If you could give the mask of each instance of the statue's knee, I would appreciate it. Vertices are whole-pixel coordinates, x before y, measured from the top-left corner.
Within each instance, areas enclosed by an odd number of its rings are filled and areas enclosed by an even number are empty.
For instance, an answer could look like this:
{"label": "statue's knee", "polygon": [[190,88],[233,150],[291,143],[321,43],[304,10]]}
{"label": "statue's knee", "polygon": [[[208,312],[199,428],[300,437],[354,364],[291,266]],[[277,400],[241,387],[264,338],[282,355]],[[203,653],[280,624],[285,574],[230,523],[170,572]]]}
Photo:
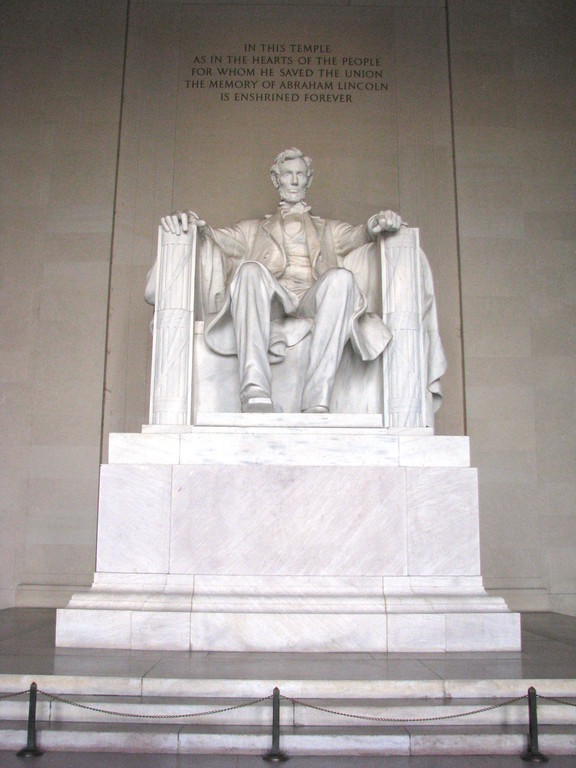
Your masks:
{"label": "statue's knee", "polygon": [[339,291],[348,291],[353,289],[355,282],[353,273],[344,268],[334,268],[325,273],[324,281],[328,289]]}
{"label": "statue's knee", "polygon": [[246,283],[250,284],[261,283],[264,279],[264,275],[261,266],[255,262],[245,262],[239,266],[236,276],[236,281],[242,284]]}

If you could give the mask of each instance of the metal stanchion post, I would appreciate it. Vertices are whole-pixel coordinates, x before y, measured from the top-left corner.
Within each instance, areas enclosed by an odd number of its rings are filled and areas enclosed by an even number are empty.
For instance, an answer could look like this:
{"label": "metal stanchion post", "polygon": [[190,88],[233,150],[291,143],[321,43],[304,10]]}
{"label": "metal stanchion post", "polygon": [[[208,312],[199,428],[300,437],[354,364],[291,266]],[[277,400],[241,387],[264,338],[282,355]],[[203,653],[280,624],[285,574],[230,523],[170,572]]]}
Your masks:
{"label": "metal stanchion post", "polygon": [[36,746],[36,712],[37,690],[37,686],[34,681],[30,686],[29,697],[29,708],[27,734],[27,743],[25,747],[17,752],[17,756],[22,757],[37,757],[44,753]]}
{"label": "metal stanchion post", "polygon": [[537,693],[535,687],[529,687],[528,692],[529,720],[529,733],[527,750],[521,756],[522,760],[528,762],[548,762],[548,758],[539,751],[538,740],[537,700]]}
{"label": "metal stanchion post", "polygon": [[263,760],[274,763],[286,762],[289,759],[287,755],[280,750],[280,692],[278,687],[275,687],[273,693],[273,710],[272,733],[272,745],[270,750],[263,756]]}

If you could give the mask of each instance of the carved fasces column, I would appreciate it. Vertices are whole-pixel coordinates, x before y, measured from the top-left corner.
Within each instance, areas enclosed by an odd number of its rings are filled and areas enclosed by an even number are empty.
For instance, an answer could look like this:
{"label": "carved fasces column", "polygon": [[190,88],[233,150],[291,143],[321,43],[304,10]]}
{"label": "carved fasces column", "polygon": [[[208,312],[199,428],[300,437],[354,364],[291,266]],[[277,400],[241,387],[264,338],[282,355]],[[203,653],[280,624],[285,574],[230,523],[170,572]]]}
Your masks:
{"label": "carved fasces column", "polygon": [[427,367],[424,358],[424,330],[422,326],[423,309],[422,304],[422,280],[418,228],[403,228],[395,234],[380,238],[381,248],[383,320],[394,336],[383,352],[383,378],[384,426],[389,428],[433,426],[426,424]]}
{"label": "carved fasces column", "polygon": [[192,423],[193,385],[192,373],[193,367],[195,274],[197,228],[192,226],[188,232],[177,235],[167,233],[159,226],[153,340],[150,408],[150,425],[184,425]]}

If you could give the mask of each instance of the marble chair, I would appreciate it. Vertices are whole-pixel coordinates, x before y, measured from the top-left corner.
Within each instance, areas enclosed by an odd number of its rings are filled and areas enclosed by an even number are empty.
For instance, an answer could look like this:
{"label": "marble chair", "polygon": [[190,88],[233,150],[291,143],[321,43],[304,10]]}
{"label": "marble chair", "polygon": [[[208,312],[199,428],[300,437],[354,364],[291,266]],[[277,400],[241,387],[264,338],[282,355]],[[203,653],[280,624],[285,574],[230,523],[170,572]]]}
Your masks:
{"label": "marble chair", "polygon": [[[348,424],[371,425],[392,429],[413,428],[432,429],[434,413],[441,403],[440,379],[446,366],[438,329],[432,278],[426,257],[419,247],[419,229],[403,228],[393,235],[381,236],[373,243],[358,249],[347,257],[346,266],[357,275],[359,286],[368,299],[369,311],[380,314],[393,336],[382,354],[375,362],[363,362],[346,346],[333,391],[328,420],[347,414]],[[160,226],[157,261],[149,277],[147,294],[154,296],[153,345],[149,425],[176,426],[239,423],[242,418],[254,420],[255,414],[240,414],[238,365],[236,357],[219,355],[210,350],[204,339],[204,324],[218,309],[225,283],[222,259],[214,243],[199,245],[196,227],[179,235],[167,233]],[[258,414],[257,419],[288,417],[299,425],[313,424],[308,415],[299,415],[300,389],[308,354],[309,336],[288,350],[284,361],[272,367],[272,385],[276,414]]]}

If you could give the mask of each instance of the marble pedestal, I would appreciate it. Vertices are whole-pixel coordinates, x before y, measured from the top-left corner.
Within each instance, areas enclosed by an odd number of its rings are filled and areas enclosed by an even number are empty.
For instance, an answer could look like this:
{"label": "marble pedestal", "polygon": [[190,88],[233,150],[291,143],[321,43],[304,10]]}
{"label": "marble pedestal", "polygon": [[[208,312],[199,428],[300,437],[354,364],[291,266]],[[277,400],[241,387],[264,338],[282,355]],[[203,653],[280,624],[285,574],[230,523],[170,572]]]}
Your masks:
{"label": "marble pedestal", "polygon": [[232,424],[175,428],[149,427],[141,434],[111,435],[109,464],[101,468],[97,569],[91,591],[74,596],[67,607],[58,611],[57,645],[78,647],[234,651],[365,651],[415,652],[519,650],[520,646],[519,615],[510,613],[503,600],[485,594],[480,576],[477,474],[469,465],[468,440],[463,437],[436,437],[421,429],[394,435],[378,426],[378,416],[368,414],[351,427],[337,415],[234,415]]}

